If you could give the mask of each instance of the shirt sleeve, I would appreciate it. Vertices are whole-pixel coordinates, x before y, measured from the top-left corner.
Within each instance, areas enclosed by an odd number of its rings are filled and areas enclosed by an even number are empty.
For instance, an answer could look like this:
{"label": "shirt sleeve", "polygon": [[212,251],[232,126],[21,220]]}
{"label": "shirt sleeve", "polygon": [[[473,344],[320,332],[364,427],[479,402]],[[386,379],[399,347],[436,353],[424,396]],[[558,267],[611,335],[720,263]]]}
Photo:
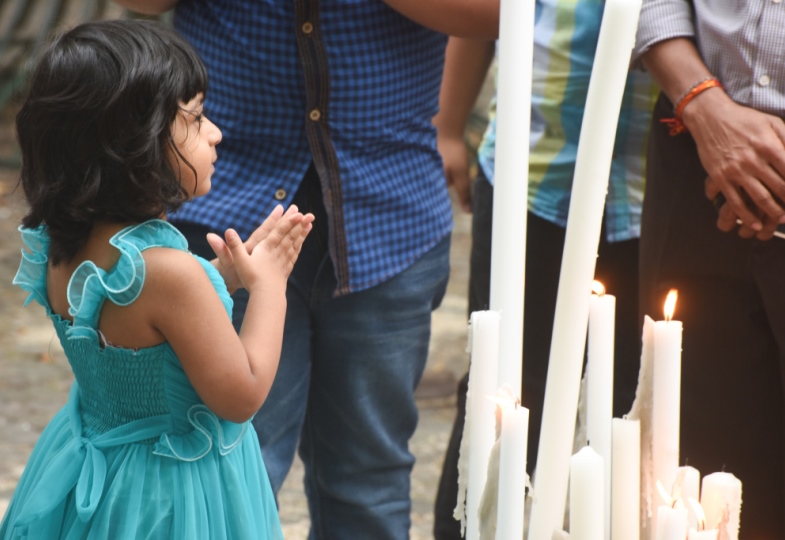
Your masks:
{"label": "shirt sleeve", "polygon": [[686,37],[693,38],[695,34],[691,4],[689,0],[643,0],[636,37],[636,42],[631,61],[632,66],[640,67],[640,57],[656,44],[663,41],[679,37]]}

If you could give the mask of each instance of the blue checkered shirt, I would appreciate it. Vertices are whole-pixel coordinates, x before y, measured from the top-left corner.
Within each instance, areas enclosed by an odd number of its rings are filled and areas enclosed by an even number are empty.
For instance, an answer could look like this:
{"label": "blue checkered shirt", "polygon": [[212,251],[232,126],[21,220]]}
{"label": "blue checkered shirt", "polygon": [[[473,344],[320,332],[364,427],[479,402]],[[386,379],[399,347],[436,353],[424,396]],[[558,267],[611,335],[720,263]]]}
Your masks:
{"label": "blue checkered shirt", "polygon": [[329,248],[338,281],[337,295],[372,287],[400,273],[447,235],[452,228],[452,213],[431,119],[437,110],[446,37],[420,26],[387,7],[381,0],[181,0],[175,12],[174,27],[193,44],[207,65],[210,81],[205,105],[206,113],[224,132],[210,194],[185,205],[172,219],[206,225],[218,232],[232,226],[243,236],[248,235],[278,202],[288,206],[311,162],[320,176],[329,225]]}

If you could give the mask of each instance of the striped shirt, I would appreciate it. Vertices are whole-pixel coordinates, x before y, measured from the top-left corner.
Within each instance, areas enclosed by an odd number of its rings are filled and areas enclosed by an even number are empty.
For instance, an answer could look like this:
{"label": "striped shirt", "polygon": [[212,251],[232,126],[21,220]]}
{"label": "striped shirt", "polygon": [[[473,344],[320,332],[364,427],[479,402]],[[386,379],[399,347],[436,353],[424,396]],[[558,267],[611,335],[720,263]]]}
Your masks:
{"label": "striped shirt", "polygon": [[[561,226],[566,227],[579,138],[591,71],[597,44],[604,5],[603,0],[538,0],[536,4],[529,169],[528,210],[536,215]],[[632,71],[628,77],[617,130],[603,222],[608,241],[621,241],[639,237],[644,184],[645,156],[651,111],[656,97],[656,88],[648,74]],[[493,182],[495,143],[495,117],[491,114],[491,119],[479,152],[479,161],[485,175]]]}
{"label": "striped shirt", "polygon": [[380,0],[188,0],[177,4],[174,27],[193,44],[207,65],[210,81],[205,104],[206,113],[223,132],[210,194],[186,204],[172,219],[206,225],[219,232],[230,226],[247,236],[278,202],[288,206],[312,161],[319,174],[328,218],[329,250],[338,282],[337,295],[366,289],[397,275],[449,234],[452,226],[452,211],[431,118],[437,111],[446,36],[427,29],[398,14]]}
{"label": "striped shirt", "polygon": [[785,26],[785,4],[775,0],[644,0],[640,19],[634,57],[638,58],[656,43],[678,37],[687,37],[695,40],[700,55],[711,72],[723,85],[729,96],[737,103],[781,117],[785,117],[785,48],[783,44],[783,30]]}

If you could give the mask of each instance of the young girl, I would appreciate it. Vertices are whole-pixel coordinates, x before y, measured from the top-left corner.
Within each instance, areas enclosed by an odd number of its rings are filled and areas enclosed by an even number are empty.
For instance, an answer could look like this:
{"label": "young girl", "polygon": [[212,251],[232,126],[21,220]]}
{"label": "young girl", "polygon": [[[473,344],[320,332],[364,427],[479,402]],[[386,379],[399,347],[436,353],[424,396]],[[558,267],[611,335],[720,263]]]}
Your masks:
{"label": "young girl", "polygon": [[[254,431],[248,421],[265,399],[277,370],[286,308],[285,284],[314,217],[278,206],[244,245],[234,231],[207,239],[220,256],[212,264],[189,253],[186,241],[164,218],[187,199],[207,193],[221,133],[201,110],[208,79],[201,61],[186,42],[164,26],[144,21],[109,21],[82,25],[54,40],[32,76],[31,89],[16,119],[23,160],[21,182],[30,208],[20,228],[26,248],[15,282],[47,310],[76,377],[68,402],[39,438],[0,527],[0,539],[282,539],[276,507]],[[230,290],[244,286],[251,295],[239,338],[232,326]]]}

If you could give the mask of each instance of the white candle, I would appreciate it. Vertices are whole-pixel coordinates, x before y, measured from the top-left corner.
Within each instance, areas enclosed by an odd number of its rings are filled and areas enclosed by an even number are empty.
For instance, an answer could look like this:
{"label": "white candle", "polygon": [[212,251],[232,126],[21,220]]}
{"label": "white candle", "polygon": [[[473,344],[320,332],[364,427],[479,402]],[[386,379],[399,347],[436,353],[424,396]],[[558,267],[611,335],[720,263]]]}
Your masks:
{"label": "white candle", "polygon": [[[603,457],[604,463],[611,464],[611,423],[613,414],[614,354],[615,296],[605,294],[603,284],[595,281],[592,286],[593,293],[590,298],[588,332],[587,393],[586,418],[587,439],[593,448]],[[605,496],[605,530],[611,530],[611,467],[606,465],[604,482]]]}
{"label": "white candle", "polygon": [[612,519],[610,531],[612,540],[638,540],[640,528],[640,422],[636,420],[630,420],[614,418],[612,422],[612,482],[611,495]]}
{"label": "white candle", "polygon": [[524,516],[526,473],[526,458],[528,434],[529,410],[517,405],[502,407],[502,421],[500,439],[499,485],[497,511],[497,529],[496,538],[522,539],[524,532]]}
{"label": "white candle", "polygon": [[532,36],[534,27],[535,0],[502,0],[500,6],[500,21],[498,51],[497,103],[492,242],[490,292],[490,309],[502,314],[500,326],[500,351],[497,387],[509,386],[517,396],[521,396],[522,362],[522,338],[526,234],[527,222],[526,202],[528,198],[529,141],[530,129],[533,46]]}
{"label": "white candle", "polygon": [[[700,484],[700,474],[698,470],[690,466],[678,467],[677,475],[674,487],[674,495],[684,501],[699,500]],[[688,521],[691,528],[698,528],[698,520],[704,517],[697,514],[694,507],[688,506]]]}
{"label": "white candle", "polygon": [[685,507],[673,508],[667,505],[658,506],[657,515],[657,525],[656,540],[684,540],[687,532],[687,519],[688,513]]}
{"label": "white candle", "polygon": [[676,292],[671,290],[666,301],[666,320],[656,322],[654,332],[654,367],[652,429],[653,471],[654,477],[662,483],[667,492],[671,492],[676,479],[679,466],[680,387],[681,375],[681,353],[682,323],[671,319],[676,299]]}
{"label": "white candle", "polygon": [[719,531],[716,528],[708,530],[705,529],[705,515],[700,504],[699,504],[695,498],[690,498],[688,499],[690,506],[690,516],[696,515],[696,525],[691,525],[688,534],[688,540],[718,540]]}
{"label": "white candle", "polygon": [[[549,538],[554,530],[561,530],[567,494],[569,471],[584,352],[589,306],[589,291],[594,274],[605,200],[618,119],[642,0],[606,0],[587,97],[577,155],[571,198],[576,203],[570,205],[553,330],[535,482],[536,497],[533,501],[529,537],[537,540]],[[525,34],[525,29],[519,28],[514,31]]]}
{"label": "white candle", "polygon": [[727,511],[727,532],[730,540],[737,540],[739,533],[742,489],[741,481],[732,474],[724,472],[716,472],[703,477],[700,503],[706,516],[706,528],[717,528],[723,519],[723,512]]}
{"label": "white candle", "polygon": [[688,534],[688,540],[718,540],[718,529],[709,530],[705,530],[699,531],[691,527]]}
{"label": "white candle", "polygon": [[652,450],[651,445],[652,421],[653,365],[654,329],[655,321],[646,314],[643,326],[641,363],[635,400],[627,418],[640,420],[641,438],[641,469],[640,480],[641,484],[640,509],[642,515],[640,536],[648,540],[653,536],[652,528],[656,522],[656,514],[654,510],[658,498],[655,488],[655,481],[652,475]]}
{"label": "white candle", "polygon": [[496,438],[495,403],[488,398],[496,393],[496,374],[499,340],[499,314],[490,310],[471,313],[471,360],[467,401],[470,424],[469,435],[470,439],[468,473],[468,482],[466,498],[466,538],[470,540],[479,539],[479,509],[481,497],[486,484],[488,461]]}
{"label": "white candle", "polygon": [[570,540],[605,540],[604,513],[604,480],[604,467],[603,458],[589,446],[585,446],[571,457],[569,486],[570,498]]}

